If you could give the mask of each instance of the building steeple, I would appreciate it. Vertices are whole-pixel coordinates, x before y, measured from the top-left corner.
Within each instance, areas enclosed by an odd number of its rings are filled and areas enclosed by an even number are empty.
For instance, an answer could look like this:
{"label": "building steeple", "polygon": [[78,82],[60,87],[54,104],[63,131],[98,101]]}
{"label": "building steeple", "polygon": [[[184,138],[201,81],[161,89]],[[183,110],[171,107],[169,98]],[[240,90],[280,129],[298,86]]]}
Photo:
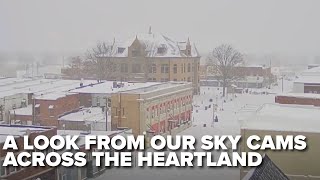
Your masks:
{"label": "building steeple", "polygon": [[191,46],[189,37],[188,36],[187,45],[190,46]]}
{"label": "building steeple", "polygon": [[186,46],[186,52],[187,56],[191,56],[191,45],[189,37],[188,38]]}

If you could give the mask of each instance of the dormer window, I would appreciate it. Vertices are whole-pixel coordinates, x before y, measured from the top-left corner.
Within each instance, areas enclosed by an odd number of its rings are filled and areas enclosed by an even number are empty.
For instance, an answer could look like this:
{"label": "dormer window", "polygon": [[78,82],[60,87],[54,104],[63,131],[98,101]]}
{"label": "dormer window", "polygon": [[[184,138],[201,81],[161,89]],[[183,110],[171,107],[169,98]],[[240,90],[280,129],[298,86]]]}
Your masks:
{"label": "dormer window", "polygon": [[118,47],[118,54],[122,54],[124,52],[125,48],[121,47]]}
{"label": "dormer window", "polygon": [[160,44],[160,46],[158,46],[157,50],[157,54],[164,54],[166,51],[166,45],[164,44]]}
{"label": "dormer window", "polygon": [[157,49],[157,53],[160,54],[164,54],[166,49],[164,48],[166,47],[160,47]]}

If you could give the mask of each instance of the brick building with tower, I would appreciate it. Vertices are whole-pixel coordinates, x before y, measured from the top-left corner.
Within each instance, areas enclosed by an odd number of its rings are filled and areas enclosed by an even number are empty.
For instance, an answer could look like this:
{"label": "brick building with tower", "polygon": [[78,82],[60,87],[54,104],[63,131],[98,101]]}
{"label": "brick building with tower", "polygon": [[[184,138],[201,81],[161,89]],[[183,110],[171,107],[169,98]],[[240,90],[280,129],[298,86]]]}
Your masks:
{"label": "brick building with tower", "polygon": [[[148,33],[144,33],[138,34],[128,40],[121,42],[115,40],[107,47],[108,51],[100,55],[97,55],[100,59],[111,62],[109,70],[112,71],[106,80],[142,82],[153,82],[181,81],[192,82],[194,91],[194,93],[199,93],[199,76],[200,56],[194,43],[189,40],[189,38],[184,41],[175,41],[161,34],[152,32],[150,28]],[[74,69],[70,68],[62,70],[66,77],[70,76],[70,72]]]}

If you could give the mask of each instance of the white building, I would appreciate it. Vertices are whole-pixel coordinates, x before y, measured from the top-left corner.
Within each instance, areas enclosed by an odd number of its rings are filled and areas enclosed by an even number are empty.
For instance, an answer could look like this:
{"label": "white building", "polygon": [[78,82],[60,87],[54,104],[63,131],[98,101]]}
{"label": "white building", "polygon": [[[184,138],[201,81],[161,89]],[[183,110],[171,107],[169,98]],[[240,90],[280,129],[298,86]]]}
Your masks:
{"label": "white building", "polygon": [[316,68],[309,69],[305,71],[303,71],[299,77],[294,81],[293,90],[294,93],[314,93],[319,94],[320,92],[320,67],[314,67]]}
{"label": "white building", "polygon": [[[83,108],[76,112],[70,113],[60,117],[58,120],[59,122],[59,129],[81,130],[100,131],[106,131],[106,128],[111,131],[111,119],[110,112],[105,112],[103,108],[99,107],[93,107],[89,108]],[[106,113],[108,116],[107,120],[106,118]]]}

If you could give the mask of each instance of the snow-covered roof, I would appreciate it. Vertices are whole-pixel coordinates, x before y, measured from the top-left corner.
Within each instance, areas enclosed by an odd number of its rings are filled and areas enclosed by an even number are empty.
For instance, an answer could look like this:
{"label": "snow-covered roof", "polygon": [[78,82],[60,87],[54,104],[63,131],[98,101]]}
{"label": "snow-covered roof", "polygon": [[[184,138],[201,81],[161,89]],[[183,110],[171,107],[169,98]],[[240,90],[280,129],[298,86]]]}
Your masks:
{"label": "snow-covered roof", "polygon": [[311,83],[315,84],[319,83],[320,85],[320,74],[318,75],[302,75],[297,79],[293,82],[295,83]]}
{"label": "snow-covered roof", "polygon": [[10,114],[21,115],[27,115],[31,116],[32,114],[32,105],[28,105],[27,107],[20,108],[12,110],[10,110]]}
{"label": "snow-covered roof", "polygon": [[131,90],[139,88],[146,87],[154,85],[161,84],[160,82],[153,82],[139,83],[121,82],[123,83],[123,87],[115,88],[113,88],[113,81],[107,81],[100,84],[89,86],[84,87],[75,89],[69,92],[77,93],[81,93],[100,94],[108,94],[115,93],[120,91],[124,91]]}
{"label": "snow-covered roof", "polygon": [[[100,107],[92,107],[88,108],[84,108],[79,110],[79,111],[62,116],[57,120],[64,121],[86,121],[101,122],[105,122],[105,115],[106,113],[102,111],[102,108]],[[108,116],[108,121],[111,121],[111,116]]]}
{"label": "snow-covered roof", "polygon": [[[197,49],[194,43],[192,43],[188,40],[184,42],[180,42],[174,41],[169,38],[168,37],[158,33],[141,33],[125,41],[121,42],[114,42],[109,45],[109,51],[101,55],[101,57],[128,57],[128,49],[134,42],[136,39],[141,44],[144,49],[146,53],[146,57],[200,57]],[[191,55],[187,55],[185,51],[187,49],[187,45],[191,45]],[[164,48],[164,52],[158,52],[158,48]]]}
{"label": "snow-covered roof", "polygon": [[140,94],[149,93],[155,91],[157,91],[174,87],[182,86],[189,85],[187,84],[191,85],[191,83],[183,82],[166,82],[164,83],[151,85],[146,87],[143,87],[131,90],[125,91],[127,93],[131,93]]}
{"label": "snow-covered roof", "polygon": [[42,100],[56,100],[60,98],[67,97],[65,96],[72,95],[76,94],[78,93],[62,92],[52,92],[54,93],[43,94],[36,96],[35,99]]}
{"label": "snow-covered roof", "polygon": [[316,67],[309,69],[302,72],[300,76],[293,82],[298,83],[320,83],[320,67]]}
{"label": "snow-covered roof", "polygon": [[320,133],[320,123],[319,119],[320,115],[320,108],[312,106],[304,105],[299,105],[269,104],[265,104],[257,110],[251,117],[247,119],[242,122],[242,129],[262,130],[277,131],[303,132],[315,132]]}
{"label": "snow-covered roof", "polygon": [[277,94],[277,96],[281,96],[292,97],[301,98],[316,99],[320,99],[320,94],[306,93],[280,93],[282,94]]}
{"label": "snow-covered roof", "polygon": [[19,137],[24,135],[27,134],[27,131],[31,132],[29,133],[36,132],[40,132],[47,131],[51,128],[47,127],[48,128],[44,127],[30,126],[16,125],[0,125],[0,143],[6,142],[5,141],[8,135]]}
{"label": "snow-covered roof", "polygon": [[22,93],[33,93],[36,95],[35,96],[43,94],[47,94],[57,92],[66,92],[73,89],[80,87],[80,83],[82,82],[84,86],[97,83],[97,81],[91,80],[71,80],[49,79],[25,79],[11,78],[7,78],[5,79],[0,79],[0,98]]}

